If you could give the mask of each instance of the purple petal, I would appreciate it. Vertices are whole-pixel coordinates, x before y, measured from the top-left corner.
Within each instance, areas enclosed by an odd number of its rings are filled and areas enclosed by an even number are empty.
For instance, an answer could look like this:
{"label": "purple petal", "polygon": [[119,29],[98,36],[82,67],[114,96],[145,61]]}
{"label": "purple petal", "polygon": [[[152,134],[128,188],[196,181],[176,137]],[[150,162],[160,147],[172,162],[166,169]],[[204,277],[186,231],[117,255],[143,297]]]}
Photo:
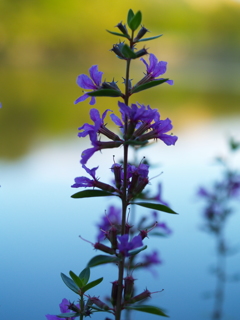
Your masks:
{"label": "purple petal", "polygon": [[121,121],[115,114],[111,114],[110,116],[112,120],[117,126],[122,127],[123,127],[123,123]]}
{"label": "purple petal", "polygon": [[99,167],[100,166],[96,167],[95,167],[91,169],[87,168],[85,165],[81,166],[85,169],[85,171],[95,179],[96,173],[96,171]]}
{"label": "purple petal", "polygon": [[157,65],[158,61],[158,60],[154,54],[150,54],[149,60],[150,64],[148,70],[147,69],[148,73],[149,73],[153,72]]}
{"label": "purple petal", "polygon": [[133,237],[132,241],[131,239],[132,249],[136,249],[135,248],[143,246],[143,244],[142,239],[140,235],[136,235],[138,236]]}
{"label": "purple petal", "polygon": [[69,304],[69,302],[65,297],[59,305],[60,309],[62,313],[66,313],[69,312],[68,306]]}
{"label": "purple petal", "polygon": [[83,151],[81,155],[82,158],[80,162],[82,164],[86,164],[89,159],[97,150],[97,148],[95,147],[91,148],[90,148]]}
{"label": "purple petal", "polygon": [[92,96],[89,104],[92,105],[94,105],[96,102],[96,98]]}
{"label": "purple petal", "polygon": [[154,78],[165,73],[167,68],[167,62],[163,61],[162,61],[158,62],[158,63],[154,69],[152,73],[152,75]]}
{"label": "purple petal", "polygon": [[90,75],[97,87],[99,87],[102,81],[102,78],[103,72],[99,72],[98,70],[98,66],[97,65],[93,65],[89,70],[89,73]]}
{"label": "purple petal", "polygon": [[97,89],[96,85],[93,82],[87,75],[83,74],[82,74],[77,77],[77,83],[81,88],[86,89],[93,89],[91,90]]}
{"label": "purple petal", "polygon": [[169,135],[165,134],[161,134],[157,137],[160,139],[167,145],[175,145],[175,144],[178,139],[178,137],[176,136]]}
{"label": "purple petal", "polygon": [[80,97],[79,98],[75,100],[74,104],[76,104],[80,102],[84,101],[91,96],[88,95],[88,93],[86,93]]}

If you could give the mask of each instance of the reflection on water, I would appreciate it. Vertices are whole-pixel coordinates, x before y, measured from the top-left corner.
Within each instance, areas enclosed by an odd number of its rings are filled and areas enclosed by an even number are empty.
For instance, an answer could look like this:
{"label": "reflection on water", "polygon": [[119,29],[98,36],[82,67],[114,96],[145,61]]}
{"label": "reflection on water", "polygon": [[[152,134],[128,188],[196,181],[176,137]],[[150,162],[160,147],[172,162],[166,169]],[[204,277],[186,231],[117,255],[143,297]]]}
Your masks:
{"label": "reflection on water", "polygon": [[[68,136],[33,148],[32,152],[13,164],[1,162],[0,166],[1,178],[0,200],[1,204],[1,230],[0,234],[2,247],[1,266],[3,291],[1,298],[0,319],[7,319],[11,311],[11,319],[43,320],[46,313],[53,314],[58,312],[58,305],[63,297],[74,300],[75,296],[65,287],[60,278],[60,272],[67,274],[70,269],[78,273],[95,253],[90,245],[78,239],[79,235],[94,241],[96,233],[95,223],[99,221],[98,217],[113,200],[76,200],[69,198],[73,192],[70,187],[75,176],[86,175],[79,163],[81,150],[86,147],[79,139]],[[157,240],[150,239],[145,242],[151,248],[159,248],[164,265],[159,267],[159,278],[155,279],[151,276],[137,271],[134,275],[139,280],[137,285],[140,291],[147,287],[150,291],[156,291],[164,288],[164,292],[153,295],[152,304],[157,304],[166,309],[173,320],[201,320],[207,318],[212,308],[212,300],[204,301],[200,295],[213,288],[213,278],[207,272],[207,267],[214,262],[214,242],[198,230],[201,223],[200,207],[196,201],[195,193],[199,185],[206,185],[218,176],[219,168],[212,163],[213,156],[226,153],[226,137],[232,134],[240,136],[238,119],[229,119],[225,121],[206,122],[173,132],[180,137],[175,147],[168,147],[160,143],[146,149],[153,163],[161,162],[161,167],[151,171],[150,176],[155,177],[160,171],[164,172],[160,177],[163,184],[163,195],[170,203],[172,208],[179,212],[178,216],[161,213],[161,217],[173,230],[173,234],[170,238]],[[225,300],[226,319],[233,319],[237,320],[240,312],[238,300],[240,293],[239,284],[229,283]],[[98,175],[108,183],[112,161],[112,150],[104,150],[102,154],[98,153],[89,163],[89,168],[100,164]],[[103,275],[98,271],[104,272],[105,283],[98,287],[102,292],[91,290],[94,295],[105,294],[110,288],[110,282],[116,279],[114,267],[92,269],[93,279]],[[236,214],[227,232],[233,243],[238,243],[240,216]],[[228,268],[230,273],[237,270],[239,256],[230,257]],[[121,153],[121,148],[113,151],[117,160]],[[158,179],[151,181],[152,187],[156,186]],[[144,315],[139,315],[138,319],[144,319]],[[102,314],[98,319],[105,319]],[[154,315],[147,317],[154,320]],[[141,213],[147,213],[144,208]],[[239,158],[235,165],[239,165]],[[145,151],[141,151],[143,156]]]}

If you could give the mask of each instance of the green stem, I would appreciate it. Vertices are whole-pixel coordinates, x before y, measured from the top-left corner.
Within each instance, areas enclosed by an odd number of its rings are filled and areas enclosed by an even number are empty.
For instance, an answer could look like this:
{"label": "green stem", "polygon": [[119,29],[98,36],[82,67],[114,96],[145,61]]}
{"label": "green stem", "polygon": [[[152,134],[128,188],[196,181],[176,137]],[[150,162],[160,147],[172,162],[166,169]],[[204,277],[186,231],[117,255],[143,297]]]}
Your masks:
{"label": "green stem", "polygon": [[[82,293],[80,296],[80,302],[79,300],[80,305],[80,309],[83,313],[84,307],[84,301]],[[84,316],[82,312],[80,315],[80,320],[83,320]]]}
{"label": "green stem", "polygon": [[[121,231],[121,235],[125,234],[126,217],[127,207],[128,206],[127,199],[127,175],[128,155],[128,144],[124,145],[124,161],[123,166],[124,174],[123,183],[122,206],[122,218]],[[118,290],[116,307],[115,320],[121,320],[121,312],[122,294],[123,284],[124,270],[125,258],[123,257],[118,266]],[[131,59],[128,59],[127,62],[126,66],[125,89],[125,95],[124,102],[127,106],[128,105],[129,101],[129,85],[130,69]],[[125,126],[124,130],[125,134],[127,133],[128,125],[128,120],[126,115],[125,120]],[[132,36],[130,42],[130,47],[132,48],[133,46],[134,32],[132,32]],[[123,138],[126,138],[126,134],[125,137]]]}

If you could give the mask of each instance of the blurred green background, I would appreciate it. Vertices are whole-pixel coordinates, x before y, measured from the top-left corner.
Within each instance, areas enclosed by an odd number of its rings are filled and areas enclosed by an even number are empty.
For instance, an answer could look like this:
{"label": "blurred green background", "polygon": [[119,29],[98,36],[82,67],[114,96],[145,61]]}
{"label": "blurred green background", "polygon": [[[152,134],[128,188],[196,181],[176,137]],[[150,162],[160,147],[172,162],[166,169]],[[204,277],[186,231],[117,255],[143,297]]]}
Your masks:
{"label": "blurred green background", "polygon": [[[141,10],[143,14],[143,23],[151,32],[149,36],[164,34],[160,39],[146,43],[146,47],[161,60],[169,61],[166,76],[175,81],[175,86],[162,85],[132,97],[131,103],[138,101],[159,108],[163,118],[170,117],[175,127],[184,127],[204,119],[240,116],[240,92],[239,88],[240,78],[240,2],[231,0],[226,1],[186,0],[111,1],[49,0],[34,1],[26,0],[0,0],[0,100],[3,106],[0,112],[0,135],[1,139],[0,158],[7,160],[16,160],[30,150],[32,146],[51,137],[62,135],[72,132],[77,133],[77,128],[89,119],[89,100],[74,106],[73,101],[82,94],[82,90],[74,83],[78,74],[87,73],[91,65],[98,64],[99,70],[104,72],[104,79],[110,82],[113,78],[121,83],[125,67],[124,61],[118,60],[109,49],[120,40],[104,30],[115,30],[114,26],[121,21],[125,22],[128,9]],[[131,76],[136,81],[141,78],[145,69],[141,61],[135,61],[133,65]],[[116,109],[113,99],[99,98],[96,106],[103,110],[107,108]]]}

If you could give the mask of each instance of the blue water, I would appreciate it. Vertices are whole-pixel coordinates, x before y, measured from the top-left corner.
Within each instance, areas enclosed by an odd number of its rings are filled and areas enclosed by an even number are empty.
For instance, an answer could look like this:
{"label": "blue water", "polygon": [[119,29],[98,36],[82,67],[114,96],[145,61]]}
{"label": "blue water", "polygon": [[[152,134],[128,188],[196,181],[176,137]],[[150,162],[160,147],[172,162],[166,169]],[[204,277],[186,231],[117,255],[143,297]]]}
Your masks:
{"label": "blue water", "polygon": [[[35,146],[30,153],[15,163],[0,162],[0,192],[1,214],[0,219],[1,269],[1,288],[0,319],[35,320],[45,319],[45,314],[55,314],[59,312],[58,305],[64,297],[76,301],[75,295],[67,289],[60,278],[60,271],[68,275],[69,270],[79,273],[95,253],[89,244],[79,239],[79,235],[91,241],[95,241],[96,229],[95,224],[112,200],[94,199],[75,200],[69,196],[77,191],[70,188],[74,178],[85,174],[79,163],[81,151],[88,147],[87,140],[82,143],[73,132],[73,136],[64,137]],[[163,197],[179,215],[160,214],[161,221],[165,221],[174,232],[167,240],[151,237],[144,242],[150,247],[159,249],[163,265],[157,268],[158,277],[154,278],[149,272],[134,272],[139,293],[147,287],[152,292],[164,289],[161,293],[153,294],[150,303],[163,307],[173,320],[196,320],[209,319],[213,301],[202,299],[203,294],[214,289],[215,280],[208,272],[209,266],[214,265],[214,241],[209,235],[201,231],[201,202],[197,200],[195,193],[199,185],[209,185],[220,173],[220,169],[212,160],[214,156],[227,154],[226,138],[233,134],[240,138],[239,119],[229,119],[225,121],[205,122],[175,133],[180,138],[175,147],[167,147],[162,142],[146,149],[139,157],[146,155],[154,163],[162,165],[150,172],[151,178],[163,171],[160,177],[151,180],[151,189],[161,180],[163,184]],[[225,319],[240,320],[239,298],[240,294],[240,283],[228,283],[226,287],[225,312]],[[97,154],[89,163],[90,168],[100,164],[98,175],[103,181],[109,182],[113,154],[119,159],[122,149],[117,150],[107,150]],[[92,269],[92,280],[104,275],[104,282],[90,293],[97,296],[105,296],[111,288],[110,282],[116,280],[116,268],[109,266]],[[232,218],[226,230],[230,244],[239,245],[240,205]],[[240,270],[240,254],[228,258],[227,268],[230,274]],[[133,319],[146,319],[145,314],[138,313]],[[234,160],[233,165],[240,167],[240,157]],[[106,315],[92,316],[92,319],[104,319]],[[148,210],[142,209],[138,214],[148,214]],[[157,319],[150,315],[147,319]]]}

